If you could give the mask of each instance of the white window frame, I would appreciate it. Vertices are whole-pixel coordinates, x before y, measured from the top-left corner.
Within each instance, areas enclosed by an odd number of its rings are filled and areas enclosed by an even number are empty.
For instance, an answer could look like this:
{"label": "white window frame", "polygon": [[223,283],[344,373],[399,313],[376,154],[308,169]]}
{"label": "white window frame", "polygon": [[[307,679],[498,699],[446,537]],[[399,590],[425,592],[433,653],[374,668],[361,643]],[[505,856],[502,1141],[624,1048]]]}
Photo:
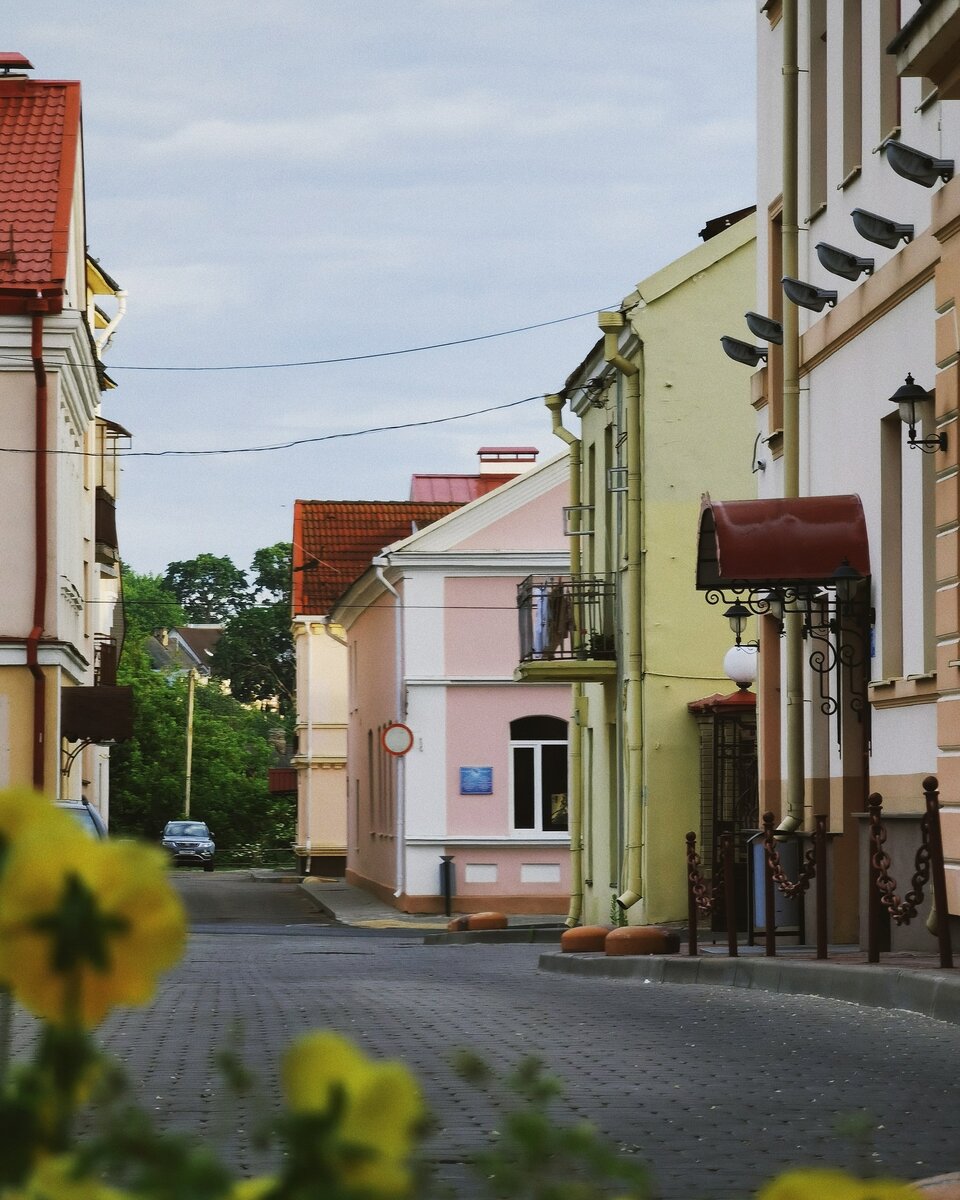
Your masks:
{"label": "white window frame", "polygon": [[[509,795],[511,831],[514,836],[528,838],[532,837],[553,838],[568,836],[569,828],[562,830],[542,828],[543,802],[543,786],[542,751],[544,746],[560,746],[568,751],[569,739],[547,739],[543,740],[519,739],[509,741]],[[533,769],[534,785],[534,812],[535,824],[531,827],[516,827],[516,803],[514,762],[516,749],[530,749],[534,751]],[[567,785],[569,790],[569,763]]]}

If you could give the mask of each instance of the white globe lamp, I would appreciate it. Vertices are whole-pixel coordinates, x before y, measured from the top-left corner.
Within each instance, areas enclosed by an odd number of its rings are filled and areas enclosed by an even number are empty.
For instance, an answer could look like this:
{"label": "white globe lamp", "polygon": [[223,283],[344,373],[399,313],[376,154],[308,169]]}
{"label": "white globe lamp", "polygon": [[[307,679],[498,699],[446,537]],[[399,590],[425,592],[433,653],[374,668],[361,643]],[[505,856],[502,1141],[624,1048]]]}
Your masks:
{"label": "white globe lamp", "polygon": [[750,645],[734,645],[725,655],[723,661],[723,669],[726,675],[737,684],[741,690],[747,690],[755,680],[757,675],[757,647]]}

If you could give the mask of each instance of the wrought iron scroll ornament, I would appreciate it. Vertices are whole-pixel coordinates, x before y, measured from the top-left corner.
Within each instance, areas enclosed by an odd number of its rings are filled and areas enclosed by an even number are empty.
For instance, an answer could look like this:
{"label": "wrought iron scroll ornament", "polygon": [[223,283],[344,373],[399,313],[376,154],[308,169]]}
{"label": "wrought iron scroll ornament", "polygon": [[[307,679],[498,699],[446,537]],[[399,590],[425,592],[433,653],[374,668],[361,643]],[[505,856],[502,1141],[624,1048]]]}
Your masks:
{"label": "wrought iron scroll ornament", "polygon": [[742,605],[751,615],[772,617],[778,621],[780,635],[784,632],[784,616],[795,615],[800,618],[802,639],[810,643],[808,662],[818,681],[820,709],[825,716],[837,718],[837,741],[841,741],[841,709],[844,702],[861,722],[869,715],[867,684],[870,649],[870,628],[875,618],[867,596],[861,598],[855,593],[867,590],[856,586],[864,581],[845,562],[838,570],[835,580],[818,583],[798,583],[766,580],[762,585],[752,585],[736,579],[729,588],[710,588],[705,591],[706,602],[712,605]]}

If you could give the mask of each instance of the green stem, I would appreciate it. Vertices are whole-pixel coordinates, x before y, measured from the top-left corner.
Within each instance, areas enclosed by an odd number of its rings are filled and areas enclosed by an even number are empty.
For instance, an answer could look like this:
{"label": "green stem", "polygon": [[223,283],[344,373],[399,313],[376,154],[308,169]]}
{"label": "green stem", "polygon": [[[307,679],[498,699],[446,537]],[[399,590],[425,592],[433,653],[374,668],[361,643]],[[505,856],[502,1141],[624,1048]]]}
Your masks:
{"label": "green stem", "polygon": [[0,1088],[6,1082],[11,1056],[13,1003],[12,995],[8,987],[0,985]]}

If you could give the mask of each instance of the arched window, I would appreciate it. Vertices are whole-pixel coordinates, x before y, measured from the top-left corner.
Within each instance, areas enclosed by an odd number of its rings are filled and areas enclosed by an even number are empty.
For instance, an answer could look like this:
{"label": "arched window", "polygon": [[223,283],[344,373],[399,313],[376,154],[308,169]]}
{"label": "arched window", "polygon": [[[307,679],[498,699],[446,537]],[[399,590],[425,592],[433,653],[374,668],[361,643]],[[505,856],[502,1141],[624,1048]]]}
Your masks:
{"label": "arched window", "polygon": [[543,833],[562,832],[568,830],[567,797],[567,723],[559,718],[544,716],[518,718],[510,723],[511,787],[513,826],[516,833]]}

